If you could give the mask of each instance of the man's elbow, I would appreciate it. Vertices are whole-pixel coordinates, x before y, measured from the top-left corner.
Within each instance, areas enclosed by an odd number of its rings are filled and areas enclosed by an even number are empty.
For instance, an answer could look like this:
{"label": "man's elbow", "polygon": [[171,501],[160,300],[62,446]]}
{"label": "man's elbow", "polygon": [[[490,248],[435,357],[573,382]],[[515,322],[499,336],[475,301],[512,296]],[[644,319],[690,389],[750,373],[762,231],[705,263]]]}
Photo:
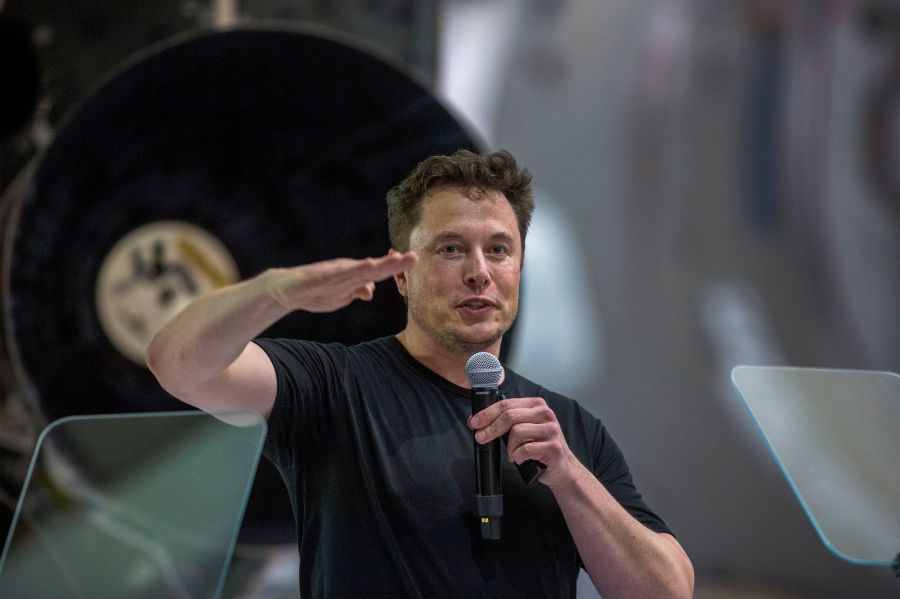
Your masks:
{"label": "man's elbow", "polygon": [[157,336],[155,336],[145,350],[144,356],[147,367],[157,378],[159,377],[158,373],[160,368],[160,364],[161,358],[157,343]]}
{"label": "man's elbow", "polygon": [[148,368],[163,388],[169,393],[176,397],[181,398],[185,394],[179,390],[179,386],[177,374],[177,369],[172,365],[178,360],[173,360],[171,354],[172,349],[166,347],[165,342],[160,333],[156,334],[145,351],[145,362]]}
{"label": "man's elbow", "polygon": [[161,335],[157,333],[150,342],[145,351],[145,362],[148,368],[155,377],[162,383],[162,379],[165,374],[165,360],[167,352],[161,339]]}
{"label": "man's elbow", "polygon": [[683,563],[679,565],[677,575],[669,578],[667,592],[666,596],[676,598],[684,598],[689,599],[693,597],[694,589],[694,572],[693,567],[689,559],[685,556]]}
{"label": "man's elbow", "polygon": [[665,542],[668,546],[667,554],[669,558],[660,563],[661,569],[657,571],[658,578],[662,583],[662,596],[676,598],[689,598],[693,596],[695,579],[694,569],[689,556],[674,537],[666,533],[659,533],[658,538]]}

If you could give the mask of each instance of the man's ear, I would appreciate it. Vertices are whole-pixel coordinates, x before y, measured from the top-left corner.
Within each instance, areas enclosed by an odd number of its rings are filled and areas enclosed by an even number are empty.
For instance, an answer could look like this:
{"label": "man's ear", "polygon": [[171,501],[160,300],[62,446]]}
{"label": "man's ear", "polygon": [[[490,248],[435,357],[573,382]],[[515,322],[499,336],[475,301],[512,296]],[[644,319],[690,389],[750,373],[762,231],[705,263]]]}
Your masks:
{"label": "man's ear", "polygon": [[[394,274],[393,277],[397,286],[399,292],[402,297],[407,298],[407,282],[406,271]],[[399,252],[393,248],[391,248],[388,253],[392,255],[400,254],[402,252]]]}

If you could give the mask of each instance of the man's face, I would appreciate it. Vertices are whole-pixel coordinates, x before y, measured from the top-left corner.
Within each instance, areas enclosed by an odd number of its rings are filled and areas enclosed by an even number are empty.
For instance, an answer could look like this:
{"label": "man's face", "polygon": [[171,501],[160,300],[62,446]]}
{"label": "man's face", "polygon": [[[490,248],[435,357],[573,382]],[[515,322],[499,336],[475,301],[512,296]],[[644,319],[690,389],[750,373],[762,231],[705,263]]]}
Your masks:
{"label": "man's face", "polygon": [[451,352],[468,354],[475,351],[492,349],[498,351],[501,337],[510,328],[517,314],[522,252],[522,244],[515,215],[510,204],[502,193],[495,191],[465,193],[462,189],[444,188],[427,195],[423,201],[420,221],[411,232],[409,248],[418,254],[419,260],[412,269],[396,276],[399,292],[408,299],[408,334],[421,335]]}

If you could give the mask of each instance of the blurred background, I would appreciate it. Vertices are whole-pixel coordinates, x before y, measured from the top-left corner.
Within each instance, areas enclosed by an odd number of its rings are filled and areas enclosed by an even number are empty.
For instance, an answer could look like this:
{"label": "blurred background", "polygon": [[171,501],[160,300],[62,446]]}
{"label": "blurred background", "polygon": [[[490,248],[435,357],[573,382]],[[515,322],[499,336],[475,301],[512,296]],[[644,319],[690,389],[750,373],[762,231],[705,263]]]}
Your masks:
{"label": "blurred background", "polygon": [[[624,451],[646,500],[671,526],[695,564],[698,597],[897,597],[898,585],[889,569],[847,565],[824,548],[774,463],[728,380],[732,366],[751,363],[900,371],[900,4],[885,0],[383,0],[163,0],[151,3],[0,0],[2,113],[0,149],[3,339],[0,349],[0,528],[5,538],[38,434],[48,422],[67,415],[178,409],[142,365],[142,351],[152,334],[194,296],[268,268],[339,256],[378,255],[388,248],[383,194],[425,155],[462,148],[509,149],[534,175],[538,207],[528,246],[520,319],[504,347],[504,359],[520,373],[576,398],[605,422]],[[287,500],[276,473],[261,463],[226,584],[228,597],[296,596],[296,555]],[[268,333],[349,342],[400,330],[404,307],[384,284],[376,302],[331,317],[294,315]],[[596,597],[586,582],[579,596]]]}

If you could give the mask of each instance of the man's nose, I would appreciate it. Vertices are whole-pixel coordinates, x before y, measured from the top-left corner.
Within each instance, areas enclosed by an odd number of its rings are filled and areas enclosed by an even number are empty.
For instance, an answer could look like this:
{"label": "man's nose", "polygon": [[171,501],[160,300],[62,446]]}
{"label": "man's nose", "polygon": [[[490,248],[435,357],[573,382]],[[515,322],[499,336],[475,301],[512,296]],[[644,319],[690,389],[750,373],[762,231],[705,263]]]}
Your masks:
{"label": "man's nose", "polygon": [[480,249],[468,253],[466,261],[465,281],[467,285],[473,286],[481,288],[487,286],[490,280],[490,274],[488,268],[487,262],[483,253]]}

